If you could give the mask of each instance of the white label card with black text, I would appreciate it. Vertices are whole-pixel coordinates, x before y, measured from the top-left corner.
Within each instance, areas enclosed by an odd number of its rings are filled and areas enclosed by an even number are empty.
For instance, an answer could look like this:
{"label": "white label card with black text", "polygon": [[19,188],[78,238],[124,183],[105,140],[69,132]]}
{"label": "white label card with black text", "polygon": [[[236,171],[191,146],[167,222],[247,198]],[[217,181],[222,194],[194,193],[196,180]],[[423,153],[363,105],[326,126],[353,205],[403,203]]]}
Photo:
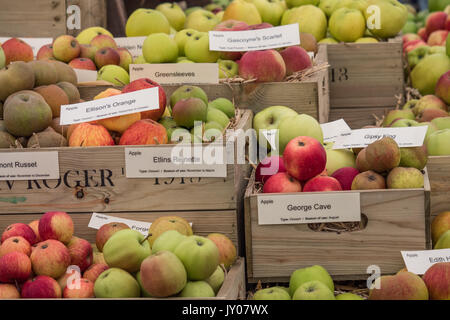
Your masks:
{"label": "white label card with black text", "polygon": [[166,64],[136,64],[130,65],[130,82],[141,78],[149,78],[161,84],[219,84],[219,68],[217,63],[168,63]]}
{"label": "white label card with black text", "polygon": [[59,162],[58,151],[50,151],[48,152],[13,152],[1,153],[0,158],[0,180],[36,180],[45,179],[47,180],[60,178]]}
{"label": "white label card with black text", "polygon": [[300,44],[300,40],[299,25],[297,24],[292,24],[263,29],[240,31],[209,31],[209,47],[210,51],[219,51],[232,52],[249,51],[264,50],[292,46]]}
{"label": "white label card with black text", "polygon": [[415,127],[384,128],[372,128],[353,130],[350,132],[341,134],[336,140],[332,149],[365,148],[370,144],[385,137],[389,137],[395,140],[399,147],[415,147],[422,146],[428,127],[426,126],[419,126]]}
{"label": "white label card with black text", "polygon": [[313,194],[300,194],[296,195],[285,195],[281,194],[271,195],[257,195],[258,207],[258,225],[265,225],[300,224],[317,223],[346,222],[361,221],[360,197],[360,193],[345,193],[325,194],[321,193]]}
{"label": "white label card with black text", "polygon": [[141,232],[145,237],[148,233],[151,223],[147,222],[138,221],[111,216],[97,213],[93,213],[89,222],[88,227],[99,230],[103,225],[114,222],[127,224],[131,229]]}
{"label": "white label card with black text", "polygon": [[450,248],[448,249],[431,250],[419,251],[401,251],[402,256],[408,271],[414,273],[418,275],[423,275],[433,264],[443,262],[450,262]]}
{"label": "white label card with black text", "polygon": [[97,80],[98,72],[93,70],[80,69],[73,68],[77,76],[77,79],[78,83],[95,81]]}
{"label": "white label card with black text", "polygon": [[224,178],[227,176],[226,151],[223,145],[215,145],[212,143],[205,147],[200,144],[194,147],[189,144],[179,144],[172,147],[127,148],[125,149],[126,178],[162,178],[185,177],[217,177]]}
{"label": "white label card with black text", "polygon": [[[53,38],[30,38],[18,37],[32,47],[34,57],[36,57],[39,50],[42,46],[53,43]],[[3,43],[12,38],[10,37],[0,37],[0,43]]]}
{"label": "white label card with black text", "polygon": [[344,119],[340,119],[335,121],[322,124],[320,124],[323,134],[323,141],[326,142],[334,142],[337,138],[339,136],[344,133],[347,133],[351,131],[351,129],[345,121]]}
{"label": "white label card with black text", "polygon": [[64,105],[61,106],[60,125],[68,125],[78,123],[86,122],[130,114],[145,111],[157,109],[159,108],[159,96],[158,87],[149,88],[141,90],[109,97],[76,104]]}
{"label": "white label card with black text", "polygon": [[143,45],[144,42],[147,37],[143,36],[145,37],[118,37],[114,38],[114,39],[116,43],[119,48],[125,48],[129,50],[134,59],[142,55],[142,51]]}

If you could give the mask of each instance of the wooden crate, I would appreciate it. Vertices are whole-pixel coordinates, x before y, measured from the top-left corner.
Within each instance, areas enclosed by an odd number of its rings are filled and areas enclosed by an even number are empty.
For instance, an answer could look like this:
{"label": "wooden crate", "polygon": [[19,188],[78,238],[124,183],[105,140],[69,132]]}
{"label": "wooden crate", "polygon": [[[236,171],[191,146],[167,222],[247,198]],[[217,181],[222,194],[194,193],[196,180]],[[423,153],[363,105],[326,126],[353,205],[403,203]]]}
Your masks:
{"label": "wooden crate", "polygon": [[[220,97],[227,98],[234,101],[237,108],[245,109],[249,109],[256,113],[270,106],[279,105],[287,106],[295,110],[300,113],[304,113],[312,116],[320,121],[321,123],[328,122],[329,112],[329,99],[328,76],[327,70],[321,70],[309,78],[300,82],[284,82],[232,84],[221,84],[199,85],[206,93],[210,100]],[[83,100],[91,100],[99,93],[113,86],[100,83],[96,86],[95,83],[86,83],[79,86],[80,95]],[[327,48],[323,46],[319,51],[316,58],[318,63],[323,63],[327,61]],[[181,85],[162,85],[168,97]]]}
{"label": "wooden crate", "polygon": [[[429,181],[425,176],[425,189],[344,191],[338,193],[360,192],[362,221],[368,220],[363,230],[342,233],[314,231],[306,224],[292,225],[258,225],[258,214],[257,198],[251,181],[247,189],[244,202],[245,206],[245,219],[247,272],[248,282],[288,282],[291,273],[296,269],[318,264],[326,268],[335,280],[346,280],[367,279],[370,275],[366,273],[369,266],[376,265],[380,267],[382,274],[394,274],[404,267],[400,250],[425,250],[431,248],[430,236]],[[295,193],[297,197],[302,197],[302,193]],[[327,197],[328,192],[324,192],[322,197]]]}
{"label": "wooden crate", "polygon": [[427,165],[430,182],[431,190],[431,220],[440,213],[446,211],[450,211],[450,178],[449,180],[450,172],[450,156],[429,156]]}
{"label": "wooden crate", "polygon": [[397,103],[396,95],[404,94],[404,78],[402,52],[402,40],[400,36],[387,42],[373,43],[347,43],[324,45],[319,46],[327,46],[328,59],[330,66],[329,74],[330,88],[330,121],[343,118],[355,129],[368,125],[374,124],[372,114],[379,114],[383,108],[393,108]]}
{"label": "wooden crate", "polygon": [[[7,37],[56,37],[63,34],[77,35],[82,30],[88,27],[95,26],[99,26],[106,27],[106,0],[22,0],[18,1],[4,0],[0,0],[0,28],[1,32],[0,36]],[[71,12],[67,12],[70,5],[77,5],[80,9],[80,13],[81,29],[76,29],[70,30],[67,25],[67,17],[70,21]]]}

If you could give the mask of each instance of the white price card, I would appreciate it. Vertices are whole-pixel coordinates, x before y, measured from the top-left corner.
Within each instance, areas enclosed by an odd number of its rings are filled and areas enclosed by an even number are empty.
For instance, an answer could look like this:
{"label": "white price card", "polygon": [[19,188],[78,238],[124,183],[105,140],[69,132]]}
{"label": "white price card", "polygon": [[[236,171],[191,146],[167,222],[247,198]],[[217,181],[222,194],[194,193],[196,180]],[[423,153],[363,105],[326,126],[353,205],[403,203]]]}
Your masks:
{"label": "white price card", "polygon": [[[39,50],[42,46],[53,43],[53,38],[33,38],[17,37],[22,40],[31,46],[33,51],[34,57],[36,57]],[[12,38],[10,37],[0,37],[0,43],[3,43]]]}
{"label": "white price card", "polygon": [[297,23],[281,26],[263,29],[240,31],[209,31],[209,47],[210,51],[221,51],[230,52],[251,51],[264,50],[299,45],[300,43],[299,25]]}
{"label": "white price card", "polygon": [[32,180],[43,179],[47,180],[52,179],[60,179],[59,161],[58,152],[56,151],[51,151],[49,152],[6,152],[0,154],[0,180]]}
{"label": "white price card", "polygon": [[77,79],[78,83],[89,82],[98,80],[97,79],[97,71],[91,70],[82,69],[78,69],[74,68],[73,70],[74,70],[77,76]]}
{"label": "white price card", "polygon": [[92,121],[124,115],[145,111],[157,109],[159,108],[159,96],[158,87],[149,88],[141,90],[109,97],[76,104],[64,105],[61,106],[60,122],[61,125],[68,125],[72,124]]}
{"label": "white price card", "polygon": [[402,256],[406,266],[407,270],[418,275],[423,275],[433,264],[443,262],[450,262],[450,249],[441,249],[437,250],[413,251],[401,251]]}
{"label": "white price card", "polygon": [[130,65],[130,82],[141,78],[149,78],[161,84],[219,84],[219,67],[217,63],[168,63],[166,64],[134,64]]}
{"label": "white price card", "polygon": [[370,144],[385,137],[389,137],[395,140],[399,147],[415,147],[422,146],[428,127],[426,126],[419,126],[415,127],[385,128],[372,128],[353,130],[350,132],[341,134],[336,140],[332,149],[364,148]]}
{"label": "white price card", "polygon": [[127,148],[125,149],[126,178],[161,178],[184,177],[218,177],[225,178],[227,174],[226,154],[224,146],[212,143],[205,147],[203,145],[193,146],[189,144],[179,144],[168,147]]}
{"label": "white price card", "polygon": [[317,223],[346,222],[361,221],[360,197],[360,193],[325,193],[314,193],[285,194],[257,195],[258,206],[258,225],[302,224]]}
{"label": "white price card", "polygon": [[148,233],[151,223],[147,222],[138,221],[111,216],[97,213],[93,213],[89,222],[88,227],[99,230],[103,225],[114,222],[123,223],[127,225],[132,229],[141,232],[145,237]]}
{"label": "white price card", "polygon": [[326,123],[320,125],[322,129],[324,142],[334,142],[337,138],[339,136],[343,133],[347,133],[351,131],[351,129],[345,121],[344,119],[340,119],[335,121]]}
{"label": "white price card", "polygon": [[128,49],[133,57],[133,60],[141,55],[142,55],[142,50],[143,44],[145,40],[147,37],[143,36],[145,37],[118,37],[114,38],[115,41],[118,47]]}

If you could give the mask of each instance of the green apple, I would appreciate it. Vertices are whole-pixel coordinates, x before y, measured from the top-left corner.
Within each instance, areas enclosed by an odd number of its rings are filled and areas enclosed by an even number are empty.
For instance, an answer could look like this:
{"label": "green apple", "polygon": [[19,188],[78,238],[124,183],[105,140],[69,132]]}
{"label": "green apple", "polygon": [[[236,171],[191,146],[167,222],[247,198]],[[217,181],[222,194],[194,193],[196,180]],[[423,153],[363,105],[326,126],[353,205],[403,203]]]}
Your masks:
{"label": "green apple", "polygon": [[285,11],[281,21],[281,25],[293,24],[298,23],[299,25],[299,31],[312,34],[318,42],[319,41],[326,37],[327,31],[327,20],[326,16],[322,10],[312,5],[307,5],[298,7]]}
{"label": "green apple", "polygon": [[368,6],[367,0],[339,0],[337,5],[335,5],[334,10],[332,13],[336,10],[343,8],[355,9],[359,10],[363,14],[365,13]]}
{"label": "green apple", "polygon": [[364,300],[361,296],[351,293],[344,293],[336,295],[336,300]]}
{"label": "green apple", "polygon": [[397,119],[389,126],[392,127],[412,127],[420,125],[418,124],[420,123],[414,120],[408,119]]}
{"label": "green apple", "polygon": [[424,58],[428,55],[430,48],[429,46],[421,46],[417,48],[416,48],[411,51],[407,53],[408,63],[411,69],[414,69],[417,64]]}
{"label": "green apple", "polygon": [[426,144],[429,156],[433,156],[450,155],[450,129],[442,129],[444,130],[439,130],[431,134],[427,139]]}
{"label": "green apple", "polygon": [[279,125],[279,148],[280,154],[282,154],[286,146],[290,141],[296,137],[301,136],[308,136],[314,138],[323,144],[323,134],[322,130],[318,121],[311,116],[304,114],[300,114],[295,116],[284,119]]}
{"label": "green apple", "polygon": [[196,63],[192,61],[187,59],[182,59],[184,60],[177,61],[177,63]]}
{"label": "green apple", "polygon": [[450,0],[428,0],[428,4],[429,12],[442,11],[444,11],[447,6],[450,5]]}
{"label": "green apple", "polygon": [[446,54],[446,48],[442,46],[438,46],[437,45],[430,47],[430,48],[427,53],[427,55],[437,54],[438,53],[442,54]]}
{"label": "green apple", "polygon": [[298,269],[294,271],[291,275],[289,285],[290,293],[292,297],[296,291],[301,285],[310,281],[319,281],[323,283],[331,292],[334,292],[334,285],[333,281],[331,277],[326,269],[319,265],[314,265],[314,266]]}
{"label": "green apple", "polygon": [[333,38],[325,38],[321,40],[317,43],[333,44],[338,44],[339,42]]}
{"label": "green apple", "polygon": [[292,300],[335,300],[334,292],[330,290],[329,287],[320,281],[316,280],[307,282],[300,285],[293,295]]}
{"label": "green apple", "polygon": [[146,64],[148,63],[145,59],[143,55],[138,56],[137,58],[135,58],[133,63],[136,64]]}
{"label": "green apple", "polygon": [[146,38],[143,44],[143,55],[146,61],[150,63],[166,63],[175,62],[178,57],[178,48],[177,44],[173,38],[168,35],[164,33],[153,33]]}
{"label": "green apple", "polygon": [[195,236],[189,236],[180,243],[175,250],[175,254],[183,263],[186,269],[189,280],[206,280],[214,273],[219,265],[219,251],[214,242],[205,237]]}
{"label": "green apple", "polygon": [[6,59],[5,54],[3,49],[0,44],[0,69],[3,69],[4,68],[6,63]]}
{"label": "green apple", "polygon": [[423,123],[418,123],[417,126],[426,126],[428,127],[424,141],[424,143],[426,142],[431,134],[439,130],[435,124],[431,122],[421,122]]}
{"label": "green apple", "polygon": [[402,33],[404,34],[413,33],[417,33],[418,30],[415,21],[407,21],[402,29]]}
{"label": "green apple", "polygon": [[219,291],[225,279],[225,273],[221,266],[218,266],[214,272],[206,281],[211,287],[214,291],[216,295]]}
{"label": "green apple", "polygon": [[219,51],[209,51],[209,37],[208,33],[204,32],[199,32],[189,39],[187,41],[184,48],[185,56],[190,60],[199,63],[215,63],[219,58]]}
{"label": "green apple", "polygon": [[175,120],[170,116],[163,116],[158,122],[164,126],[166,130],[169,142],[170,140],[171,142],[171,138],[173,131],[177,128],[177,124]]}
{"label": "green apple", "polygon": [[351,167],[356,168],[356,161],[355,154],[351,150],[345,149],[334,150],[330,148],[331,149],[326,149],[327,160],[326,167],[327,173],[330,177],[336,170],[346,167]]}
{"label": "green apple", "polygon": [[223,136],[223,132],[225,128],[222,127],[222,125],[214,121],[210,121],[210,122],[205,123],[204,128],[203,140],[206,141],[210,142],[215,141],[221,137]]}
{"label": "green apple", "polygon": [[186,19],[186,15],[185,14],[179,5],[175,3],[163,3],[158,5],[155,9],[160,12],[164,14],[164,15],[167,19],[172,27],[177,31],[181,30],[183,27]]}
{"label": "green apple", "polygon": [[226,114],[228,118],[232,118],[235,117],[235,107],[233,103],[229,100],[225,98],[218,98],[214,100],[210,102],[209,101],[208,107],[211,108],[215,108],[220,110]]}
{"label": "green apple", "polygon": [[391,125],[395,120],[400,119],[407,119],[414,120],[415,116],[413,111],[409,109],[399,109],[395,110],[390,110],[384,119],[382,125],[383,127],[387,127]]}
{"label": "green apple", "polygon": [[440,77],[450,69],[450,57],[444,54],[433,54],[426,57],[422,59],[412,71],[411,74],[412,86],[417,89],[423,95],[434,94],[436,85]]}
{"label": "green apple", "polygon": [[168,230],[160,235],[153,243],[152,252],[156,253],[160,251],[167,251],[174,252],[176,247],[187,237],[176,230]]}
{"label": "green apple", "polygon": [[199,297],[200,298],[215,297],[215,295],[214,291],[209,284],[205,281],[188,281],[186,285],[182,291],[180,292],[179,297],[190,298],[195,298]]}
{"label": "green apple", "polygon": [[283,0],[252,0],[251,2],[254,4],[260,14],[263,23],[264,22],[269,23],[274,26],[278,26],[280,24],[282,16],[285,10]]}
{"label": "green apple", "polygon": [[109,31],[101,27],[96,26],[94,27],[90,27],[85,29],[80,32],[76,38],[79,44],[83,44],[87,45],[90,44],[91,40],[98,35],[103,34],[109,35],[111,37],[115,37]]}
{"label": "green apple", "polygon": [[193,141],[191,136],[190,131],[185,128],[179,127],[178,127],[174,129],[171,135],[171,142],[178,143],[185,143],[190,144],[192,140]]}
{"label": "green apple", "polygon": [[107,81],[115,85],[119,86],[123,86],[129,84],[130,80],[129,75],[127,71],[121,67],[116,65],[107,65],[105,66],[104,66],[98,71],[97,80],[102,80]]}
{"label": "green apple", "polygon": [[221,125],[223,127],[221,128],[226,128],[228,125],[230,121],[226,114],[220,110],[215,108],[208,108],[207,113],[207,122],[215,122]]}
{"label": "green apple", "polygon": [[310,5],[318,6],[320,1],[321,0],[285,0],[285,2],[288,8],[301,7],[299,6]]}
{"label": "green apple", "polygon": [[201,10],[196,10],[188,15],[185,22],[184,28],[189,29],[193,29],[202,32],[207,32],[213,30],[216,25],[220,23],[219,18],[213,13],[203,9],[199,9]]}
{"label": "green apple", "polygon": [[127,38],[128,37],[147,36],[154,33],[161,33],[170,34],[170,24],[167,18],[159,11],[151,9],[145,9],[141,8],[134,11],[129,17],[126,23],[125,30]]}
{"label": "green apple", "polygon": [[95,298],[131,298],[140,297],[140,287],[136,279],[129,273],[124,270],[118,268],[110,267],[109,269],[100,274],[100,275],[95,282],[94,287]]}
{"label": "green apple", "polygon": [[188,39],[192,38],[198,31],[197,31],[193,29],[185,29],[176,33],[174,39],[177,44],[178,48],[178,53],[180,56],[184,56],[185,54],[184,48],[186,43]]}
{"label": "green apple", "polygon": [[331,15],[335,10],[336,6],[338,5],[341,0],[321,0],[319,6],[320,9],[325,13],[328,18],[332,16]]}
{"label": "green apple", "polygon": [[123,229],[113,234],[104,245],[103,249],[103,253],[105,260],[110,267],[123,269],[129,272],[134,272],[138,271],[143,260],[151,254],[150,245],[143,234],[135,230],[129,229]]}
{"label": "green apple", "polygon": [[333,37],[339,41],[346,42],[353,42],[363,37],[366,27],[366,23],[365,19],[363,15],[358,9],[341,8],[333,12],[329,21],[329,30]]}
{"label": "green apple", "polygon": [[447,35],[446,46],[446,52],[447,56],[449,56],[450,58],[450,32],[448,36]]}
{"label": "green apple", "polygon": [[[407,20],[408,16],[408,9],[402,4],[396,0],[366,0],[369,7],[373,5],[379,9],[379,19],[377,19],[376,15],[373,11],[367,10],[365,13],[365,17],[370,27],[370,31],[376,36],[384,39],[394,37],[401,31]],[[376,25],[378,21],[380,25]]]}
{"label": "green apple", "polygon": [[438,249],[449,249],[450,247],[450,230],[448,230],[440,236],[433,249],[437,250]]}
{"label": "green apple", "polygon": [[136,279],[138,283],[140,288],[142,298],[143,297],[153,297],[143,288],[142,283],[141,274],[139,270],[136,275]]}
{"label": "green apple", "polygon": [[188,16],[195,11],[203,9],[203,8],[198,6],[194,6],[194,7],[187,8],[185,11],[185,15]]}
{"label": "green apple", "polygon": [[363,37],[358,39],[354,42],[357,43],[376,43],[380,42],[376,39],[372,37]]}
{"label": "green apple", "polygon": [[291,300],[291,297],[288,292],[283,289],[279,287],[270,287],[272,288],[261,289],[255,292],[253,296],[253,300]]}
{"label": "green apple", "polygon": [[218,60],[219,74],[219,78],[222,79],[230,78],[234,77],[238,74],[239,70],[239,66],[235,61],[231,60]]}
{"label": "green apple", "polygon": [[436,130],[450,129],[450,117],[440,117],[432,120],[431,123],[438,129]]}
{"label": "green apple", "polygon": [[249,25],[254,25],[262,23],[261,15],[260,15],[258,10],[254,4],[249,0],[233,0],[226,8],[222,17],[222,21],[232,20],[245,22]]}
{"label": "green apple", "polygon": [[170,105],[172,109],[174,106],[179,100],[191,98],[198,98],[202,100],[207,106],[208,104],[208,97],[203,89],[197,86],[187,85],[185,85],[178,88],[171,94],[170,99]]}

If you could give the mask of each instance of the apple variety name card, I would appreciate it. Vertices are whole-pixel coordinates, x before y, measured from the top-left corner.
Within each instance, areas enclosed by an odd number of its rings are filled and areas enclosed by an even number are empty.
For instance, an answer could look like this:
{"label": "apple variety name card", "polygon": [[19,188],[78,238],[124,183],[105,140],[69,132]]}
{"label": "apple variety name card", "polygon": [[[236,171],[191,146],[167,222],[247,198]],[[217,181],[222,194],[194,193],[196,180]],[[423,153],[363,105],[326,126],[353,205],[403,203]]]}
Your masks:
{"label": "apple variety name card", "polygon": [[422,146],[428,129],[428,126],[418,126],[416,127],[383,128],[372,128],[353,130],[350,132],[341,134],[336,140],[332,148],[335,149],[363,148],[376,141],[386,137],[389,137],[395,140],[399,147],[417,147]]}
{"label": "apple variety name card", "polygon": [[59,162],[58,151],[51,151],[49,152],[9,152],[1,153],[0,158],[0,180],[28,180],[45,179],[47,180],[60,178]]}
{"label": "apple variety name card", "polygon": [[73,68],[77,76],[77,79],[78,83],[89,82],[98,80],[97,79],[97,71],[91,70],[79,69]]}
{"label": "apple variety name card", "polygon": [[443,262],[450,262],[450,249],[441,249],[437,250],[413,251],[401,251],[402,256],[406,266],[407,270],[418,275],[423,275],[433,264]]}
{"label": "apple variety name card", "polygon": [[[25,42],[31,46],[33,51],[34,57],[36,57],[39,50],[42,46],[53,43],[53,38],[30,38],[20,37],[19,39],[23,40]],[[10,37],[0,37],[0,43],[3,43],[12,38]]]}
{"label": "apple variety name card", "polygon": [[360,193],[336,193],[332,194],[326,193],[315,194],[309,193],[301,194],[268,194],[266,195],[262,194],[257,196],[258,205],[258,225],[300,224],[361,221],[360,197]]}
{"label": "apple variety name card", "polygon": [[351,132],[351,129],[345,121],[344,119],[340,119],[335,121],[327,123],[321,124],[320,125],[322,129],[323,135],[323,141],[326,142],[334,142],[340,134]]}
{"label": "apple variety name card", "polygon": [[208,177],[225,178],[227,174],[226,151],[223,145],[211,143],[206,146],[200,144],[192,146],[191,144],[180,144],[169,146],[138,148],[125,148],[125,156],[126,178],[150,178],[203,177]]}
{"label": "apple variety name card", "polygon": [[159,108],[159,96],[158,87],[154,87],[133,92],[118,95],[86,102],[61,106],[60,125],[67,125],[92,121],[150,110],[154,110]]}
{"label": "apple variety name card", "polygon": [[221,51],[230,52],[251,51],[264,50],[292,46],[300,44],[300,36],[298,23],[292,24],[263,29],[239,31],[209,31],[209,47],[210,51]]}
{"label": "apple variety name card", "polygon": [[103,225],[114,222],[118,222],[123,223],[129,226],[133,230],[140,231],[143,235],[147,236],[149,230],[151,225],[151,223],[115,217],[103,214],[93,213],[89,222],[88,227],[99,230]]}
{"label": "apple variety name card", "polygon": [[130,65],[130,82],[141,78],[150,78],[160,84],[219,84],[219,67],[217,63],[168,63],[166,64],[134,64]]}
{"label": "apple variety name card", "polygon": [[131,54],[133,58],[134,59],[135,59],[141,55],[142,55],[142,51],[143,45],[144,42],[147,37],[143,36],[145,37],[115,37],[114,39],[118,47],[122,48],[126,48]]}

